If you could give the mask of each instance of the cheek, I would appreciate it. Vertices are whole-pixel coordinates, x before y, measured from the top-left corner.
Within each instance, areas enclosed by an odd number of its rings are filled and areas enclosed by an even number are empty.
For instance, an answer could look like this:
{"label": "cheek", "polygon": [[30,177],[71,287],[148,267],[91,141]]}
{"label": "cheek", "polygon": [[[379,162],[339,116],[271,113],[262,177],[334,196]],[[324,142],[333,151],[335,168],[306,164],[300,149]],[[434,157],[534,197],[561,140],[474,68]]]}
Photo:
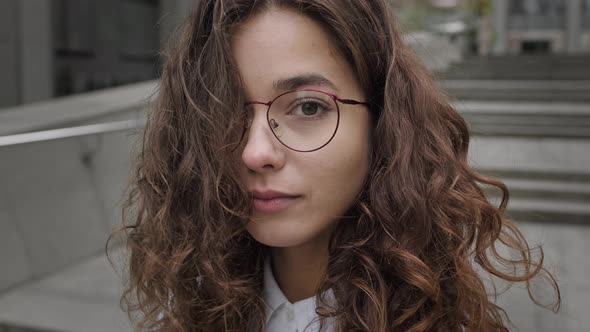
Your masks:
{"label": "cheek", "polygon": [[317,156],[313,162],[314,167],[307,168],[306,178],[311,179],[310,184],[314,197],[314,201],[323,205],[325,210],[331,205],[338,208],[337,214],[345,212],[355,200],[362,187],[368,171],[369,157],[369,128],[368,121],[357,121],[354,127],[346,126],[341,127],[332,142],[318,152]]}
{"label": "cheek", "polygon": [[368,167],[368,160],[364,149],[360,150],[352,149],[349,147],[345,149],[338,159],[333,159],[331,167],[327,167],[325,177],[318,181],[323,181],[327,190],[332,191],[335,197],[343,196],[345,198],[352,195],[356,196],[360,190],[360,188],[366,176]]}
{"label": "cheek", "polygon": [[352,111],[345,114],[334,140],[328,146],[331,148],[326,151],[332,161],[328,164],[334,168],[333,172],[338,173],[342,176],[353,178],[364,178],[367,172],[368,166],[370,147],[370,127],[368,113],[352,114]]}

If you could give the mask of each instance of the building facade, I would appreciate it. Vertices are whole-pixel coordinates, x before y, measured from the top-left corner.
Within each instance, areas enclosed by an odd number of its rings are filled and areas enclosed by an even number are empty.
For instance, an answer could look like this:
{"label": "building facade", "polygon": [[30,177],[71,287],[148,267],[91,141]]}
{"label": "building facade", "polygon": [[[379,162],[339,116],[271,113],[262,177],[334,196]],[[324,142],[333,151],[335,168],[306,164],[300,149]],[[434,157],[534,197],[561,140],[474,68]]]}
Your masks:
{"label": "building facade", "polygon": [[549,53],[558,54],[577,54],[590,52],[590,0],[492,0],[495,37],[493,50],[495,54]]}
{"label": "building facade", "polygon": [[189,10],[191,0],[4,0],[0,4],[0,73],[0,108],[109,87],[156,78],[159,74],[160,48],[168,38],[170,31]]}

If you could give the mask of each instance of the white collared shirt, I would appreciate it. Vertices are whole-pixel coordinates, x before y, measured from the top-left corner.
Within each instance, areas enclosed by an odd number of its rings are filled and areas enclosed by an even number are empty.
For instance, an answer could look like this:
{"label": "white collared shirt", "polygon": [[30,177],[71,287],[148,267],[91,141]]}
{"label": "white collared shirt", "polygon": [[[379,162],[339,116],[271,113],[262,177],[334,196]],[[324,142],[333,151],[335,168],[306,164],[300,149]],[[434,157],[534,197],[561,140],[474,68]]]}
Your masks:
{"label": "white collared shirt", "polygon": [[[288,300],[278,285],[275,279],[271,268],[270,257],[266,257],[264,265],[264,281],[263,298],[266,304],[266,319],[267,325],[266,332],[315,332],[319,331],[319,319],[315,322],[307,327],[317,316],[315,312],[316,306],[315,296],[292,303]],[[327,319],[327,326],[323,331],[333,332],[333,320]],[[334,301],[333,293],[331,289],[326,292],[326,297]]]}

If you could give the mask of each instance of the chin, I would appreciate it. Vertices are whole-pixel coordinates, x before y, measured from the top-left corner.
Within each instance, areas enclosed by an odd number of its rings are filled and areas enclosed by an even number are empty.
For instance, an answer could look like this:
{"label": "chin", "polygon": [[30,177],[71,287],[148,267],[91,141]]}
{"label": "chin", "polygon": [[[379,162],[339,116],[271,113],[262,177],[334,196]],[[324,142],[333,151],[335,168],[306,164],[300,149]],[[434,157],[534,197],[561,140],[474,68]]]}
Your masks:
{"label": "chin", "polygon": [[303,230],[300,224],[296,228],[292,227],[288,227],[289,225],[283,222],[279,222],[268,220],[264,221],[251,221],[247,224],[246,229],[255,240],[260,243],[272,247],[292,247],[300,244],[306,242],[307,238],[302,232]]}

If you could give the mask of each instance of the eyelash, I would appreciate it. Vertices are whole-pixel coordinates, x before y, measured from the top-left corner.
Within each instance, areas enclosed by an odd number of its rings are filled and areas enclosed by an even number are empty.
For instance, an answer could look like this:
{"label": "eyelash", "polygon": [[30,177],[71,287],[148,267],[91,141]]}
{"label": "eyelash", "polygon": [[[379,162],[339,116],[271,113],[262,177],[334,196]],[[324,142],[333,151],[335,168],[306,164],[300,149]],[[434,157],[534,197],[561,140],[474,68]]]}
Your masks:
{"label": "eyelash", "polygon": [[[307,116],[304,115],[299,117],[308,120],[314,120],[322,117],[323,114],[332,110],[328,107],[322,102],[315,100],[307,99],[309,100],[298,100],[294,108],[295,109],[299,108],[302,105],[307,103],[311,103],[317,105],[320,109],[319,115]],[[290,110],[289,115],[291,112]]]}

